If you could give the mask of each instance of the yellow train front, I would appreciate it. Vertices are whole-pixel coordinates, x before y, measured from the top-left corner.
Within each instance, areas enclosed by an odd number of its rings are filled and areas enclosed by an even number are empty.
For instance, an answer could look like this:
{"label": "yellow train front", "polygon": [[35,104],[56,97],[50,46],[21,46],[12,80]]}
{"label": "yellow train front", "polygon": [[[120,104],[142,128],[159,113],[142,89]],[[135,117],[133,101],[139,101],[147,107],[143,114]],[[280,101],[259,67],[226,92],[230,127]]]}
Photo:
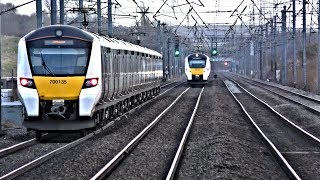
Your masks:
{"label": "yellow train front", "polygon": [[206,84],[208,80],[211,70],[210,58],[204,54],[196,53],[188,55],[185,59],[185,71],[187,78],[189,84]]}

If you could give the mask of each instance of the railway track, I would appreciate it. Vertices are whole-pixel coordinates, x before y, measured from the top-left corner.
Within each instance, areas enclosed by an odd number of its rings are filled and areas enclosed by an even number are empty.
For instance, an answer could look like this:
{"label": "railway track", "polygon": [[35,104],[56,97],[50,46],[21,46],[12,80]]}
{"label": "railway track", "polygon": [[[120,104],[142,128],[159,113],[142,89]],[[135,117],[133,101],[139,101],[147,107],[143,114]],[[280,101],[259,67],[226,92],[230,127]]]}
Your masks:
{"label": "railway track", "polygon": [[[259,81],[251,80],[241,76],[237,76],[237,79],[241,78],[242,81],[247,83],[261,88],[275,94],[292,102],[302,106],[311,111],[319,115],[320,113],[320,99],[306,95],[303,94],[298,92],[293,91],[279,87],[264,83]],[[232,76],[233,80],[235,76]]]}
{"label": "railway track", "polygon": [[[320,140],[291,121],[278,112],[267,103],[260,99],[236,82],[225,81],[226,84],[230,92],[243,110],[252,124],[256,129],[284,171],[286,172],[290,179],[301,179],[301,177],[308,179],[312,179],[315,177],[320,177],[319,158],[320,160]],[[235,86],[240,89],[236,90]]]}
{"label": "railway track", "polygon": [[[36,139],[37,138],[34,138],[21,142],[18,143],[2,149],[0,149],[0,158],[18,151],[30,146],[37,144],[39,144],[38,143]],[[160,87],[166,92],[170,90],[175,87],[177,86],[173,85],[177,83],[180,85],[181,84],[176,81],[172,81],[172,82],[165,83]],[[133,111],[129,112],[127,113],[133,113],[131,112]],[[140,108],[142,107],[138,107],[136,108]],[[119,120],[120,116],[117,120]],[[126,113],[124,116],[127,115]]]}
{"label": "railway track", "polygon": [[[125,174],[130,175],[131,172],[144,171],[139,173],[143,177],[161,177],[162,174],[167,174],[166,179],[173,179],[179,163],[180,158],[183,152],[184,147],[193,122],[194,117],[198,107],[204,87],[201,90],[199,94],[199,90],[187,88],[163,111],[130,142],[100,170],[91,178],[92,180],[97,179],[103,179],[107,177],[114,178],[126,176]],[[170,113],[176,113],[181,114],[181,118],[175,119],[170,118]],[[162,168],[149,167],[145,167],[145,162],[148,162],[149,166],[156,166]],[[195,94],[196,91],[197,96],[191,98],[189,94]],[[166,169],[168,162],[172,165]],[[178,109],[178,103],[182,101],[183,105],[181,103]],[[131,163],[136,163],[140,166],[135,166]],[[196,104],[194,107],[190,104]],[[185,119],[189,119],[189,121],[185,121]],[[149,159],[145,159],[147,155]],[[175,153],[169,153],[170,151]],[[157,162],[154,164],[151,162]]]}
{"label": "railway track", "polygon": [[[0,179],[12,179],[24,173],[54,157],[65,151],[82,143],[95,136],[114,124],[115,121],[117,121],[121,120],[121,118],[125,117],[129,114],[145,106],[155,99],[156,99],[174,88],[181,85],[183,82],[173,82],[171,83],[163,85],[165,86],[165,90],[160,95],[149,101],[140,105],[125,113],[121,116],[115,119],[103,127],[91,133],[84,137],[63,145],[43,155],[42,155],[35,159],[7,173],[0,176]],[[12,153],[21,151],[25,149],[40,143],[36,142],[35,138],[17,144],[0,150],[0,157],[4,157],[8,155],[12,155]]]}

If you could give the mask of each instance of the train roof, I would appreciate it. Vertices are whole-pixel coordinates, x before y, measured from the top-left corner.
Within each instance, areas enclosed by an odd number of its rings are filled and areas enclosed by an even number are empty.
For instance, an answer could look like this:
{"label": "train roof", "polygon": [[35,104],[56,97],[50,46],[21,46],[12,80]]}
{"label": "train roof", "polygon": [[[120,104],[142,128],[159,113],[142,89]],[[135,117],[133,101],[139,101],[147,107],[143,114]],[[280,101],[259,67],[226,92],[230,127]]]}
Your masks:
{"label": "train roof", "polygon": [[190,59],[203,59],[210,58],[206,55],[201,53],[192,53],[194,54],[190,54],[185,58]]}
{"label": "train roof", "polygon": [[49,26],[43,27],[35,30],[31,32],[24,37],[26,41],[30,41],[44,38],[57,37],[70,37],[79,39],[87,41],[93,41],[94,37],[93,35],[86,32],[78,28],[72,26],[64,25],[51,25]]}
{"label": "train roof", "polygon": [[[134,51],[147,54],[156,56],[161,57],[162,57],[162,55],[156,51],[149,49],[148,48],[133,44],[129,42],[124,41],[124,40],[112,38],[111,38],[107,36],[103,35],[98,37],[101,39],[102,37],[102,44],[106,46],[113,49],[121,49],[130,51]],[[108,42],[103,42],[105,40]]]}
{"label": "train roof", "polygon": [[[59,36],[64,37],[70,37],[83,40],[86,41],[92,41],[96,38],[100,40],[101,45],[108,47],[112,49],[118,49],[138,52],[147,54],[159,57],[162,57],[162,55],[156,51],[137,45],[131,43],[126,41],[109,37],[105,35],[100,35],[96,33],[83,30],[76,27],[71,26],[67,25],[51,25],[49,26],[43,27],[35,30],[29,33],[25,36],[24,37],[26,41],[30,41],[45,38],[55,37]],[[62,34],[57,34],[57,33],[61,33]]]}

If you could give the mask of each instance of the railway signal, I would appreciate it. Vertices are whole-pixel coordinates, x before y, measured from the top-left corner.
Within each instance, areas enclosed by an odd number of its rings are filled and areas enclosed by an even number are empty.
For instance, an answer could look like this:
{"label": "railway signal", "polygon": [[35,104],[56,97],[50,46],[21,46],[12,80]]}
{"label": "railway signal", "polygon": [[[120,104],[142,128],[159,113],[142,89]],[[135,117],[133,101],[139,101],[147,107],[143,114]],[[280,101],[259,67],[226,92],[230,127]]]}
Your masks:
{"label": "railway signal", "polygon": [[174,53],[176,57],[179,57],[180,53],[179,49],[175,49],[175,53]]}
{"label": "railway signal", "polygon": [[213,49],[212,50],[212,56],[217,56],[218,52],[219,51],[215,48]]}

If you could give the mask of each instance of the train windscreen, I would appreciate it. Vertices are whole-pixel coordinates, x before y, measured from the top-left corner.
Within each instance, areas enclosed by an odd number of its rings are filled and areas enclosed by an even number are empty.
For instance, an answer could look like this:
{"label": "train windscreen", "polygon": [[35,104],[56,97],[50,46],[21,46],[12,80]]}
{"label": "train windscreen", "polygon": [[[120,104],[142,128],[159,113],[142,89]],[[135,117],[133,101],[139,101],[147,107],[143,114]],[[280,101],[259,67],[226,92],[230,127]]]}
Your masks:
{"label": "train windscreen", "polygon": [[74,42],[80,40],[36,40],[28,44],[28,52],[30,63],[32,69],[33,75],[50,76],[66,76],[85,75],[88,63],[91,48],[91,44],[84,42]]}
{"label": "train windscreen", "polygon": [[206,56],[202,55],[190,55],[188,59],[190,69],[191,68],[204,68],[206,65]]}

